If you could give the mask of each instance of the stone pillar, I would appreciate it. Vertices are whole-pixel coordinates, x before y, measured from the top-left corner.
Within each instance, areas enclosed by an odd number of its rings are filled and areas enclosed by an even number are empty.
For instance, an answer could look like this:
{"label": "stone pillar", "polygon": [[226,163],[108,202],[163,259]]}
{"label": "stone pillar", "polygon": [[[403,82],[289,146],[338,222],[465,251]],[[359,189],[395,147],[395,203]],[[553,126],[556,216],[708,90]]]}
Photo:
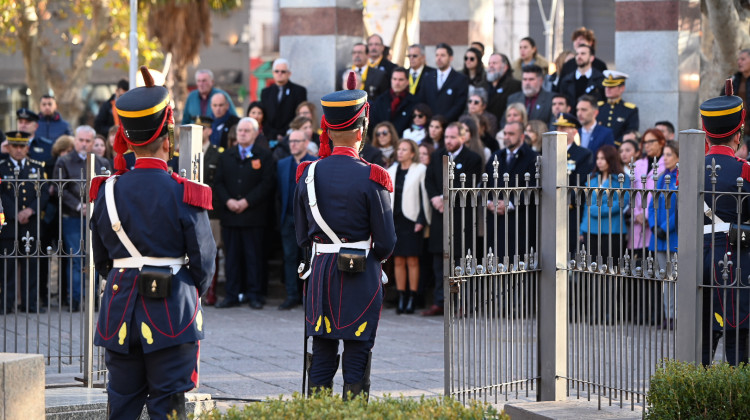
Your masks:
{"label": "stone pillar", "polygon": [[316,104],[318,115],[323,115],[318,101],[322,96],[335,91],[336,81],[351,61],[351,48],[355,43],[363,41],[364,31],[362,2],[358,0],[280,0],[280,56],[289,60],[292,73],[290,80],[307,88],[308,100]]}
{"label": "stone pillar", "polygon": [[640,132],[652,127],[657,120],[668,120],[675,125],[676,131],[699,127],[698,114],[699,101],[698,94],[700,67],[700,40],[701,16],[699,0],[616,0],[615,64],[617,70],[627,73],[630,77],[627,81],[624,99],[639,106]]}
{"label": "stone pillar", "polygon": [[0,420],[21,419],[43,419],[45,414],[45,379],[44,360],[41,354],[0,353]]}
{"label": "stone pillar", "polygon": [[435,66],[435,45],[442,42],[450,44],[454,52],[453,68],[459,70],[463,68],[463,55],[471,42],[476,41],[482,42],[487,50],[491,50],[493,45],[494,4],[493,0],[469,0],[465,3],[458,3],[452,0],[421,1],[419,10],[420,26],[419,42],[426,46],[426,60],[428,65]]}
{"label": "stone pillar", "polygon": [[[512,62],[518,58],[520,40],[525,37],[530,35],[530,9],[529,0],[518,0],[514,1],[504,0],[495,0],[494,51],[506,54]],[[536,1],[531,7],[537,8]],[[544,53],[540,47],[539,52]]]}

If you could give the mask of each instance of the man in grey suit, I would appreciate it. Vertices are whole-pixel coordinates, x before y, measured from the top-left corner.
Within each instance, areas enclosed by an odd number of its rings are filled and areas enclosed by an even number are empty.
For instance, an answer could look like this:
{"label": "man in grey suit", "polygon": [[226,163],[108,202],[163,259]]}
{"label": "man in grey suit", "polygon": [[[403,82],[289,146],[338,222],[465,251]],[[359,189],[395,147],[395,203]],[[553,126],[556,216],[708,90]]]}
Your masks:
{"label": "man in grey suit", "polygon": [[[515,103],[520,103],[524,104],[527,111],[528,120],[540,120],[546,122],[550,121],[552,116],[551,111],[553,93],[542,89],[544,79],[543,70],[538,66],[534,64],[523,67],[522,78],[522,90],[513,94],[508,97],[508,104]],[[502,125],[505,126],[505,119],[503,115]]]}

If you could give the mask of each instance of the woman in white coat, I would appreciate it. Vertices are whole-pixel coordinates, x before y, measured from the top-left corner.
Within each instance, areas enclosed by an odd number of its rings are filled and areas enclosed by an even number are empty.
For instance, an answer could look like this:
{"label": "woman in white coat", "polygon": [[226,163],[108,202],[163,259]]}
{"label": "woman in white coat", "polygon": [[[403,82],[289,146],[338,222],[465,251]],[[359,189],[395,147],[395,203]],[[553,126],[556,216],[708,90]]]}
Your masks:
{"label": "woman in white coat", "polygon": [[402,140],[397,144],[396,157],[396,162],[388,168],[394,187],[394,191],[391,196],[397,241],[393,254],[394,258],[394,271],[396,284],[399,295],[397,310],[397,314],[406,313],[410,314],[414,312],[414,301],[419,285],[419,257],[422,253],[423,243],[423,228],[429,224],[431,217],[429,201],[424,184],[425,178],[426,166],[418,162],[419,150],[417,144],[412,140]]}

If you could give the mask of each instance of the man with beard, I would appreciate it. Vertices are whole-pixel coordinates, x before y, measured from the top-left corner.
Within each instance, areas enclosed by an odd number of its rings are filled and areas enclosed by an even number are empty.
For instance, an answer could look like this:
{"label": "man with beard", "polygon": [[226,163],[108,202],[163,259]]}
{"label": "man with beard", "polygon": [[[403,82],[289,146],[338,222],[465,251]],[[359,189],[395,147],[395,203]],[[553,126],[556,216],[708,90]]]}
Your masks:
{"label": "man with beard", "polygon": [[495,115],[498,121],[502,120],[507,106],[509,96],[522,90],[522,86],[521,82],[513,77],[508,58],[504,54],[494,53],[489,57],[486,76],[489,83],[487,111]]}
{"label": "man with beard", "polygon": [[570,101],[572,109],[575,109],[579,98],[583,95],[590,95],[594,97],[599,101],[604,99],[602,88],[602,83],[605,79],[603,73],[592,66],[595,55],[594,48],[587,45],[582,45],[576,48],[576,53],[575,58],[578,70],[565,76],[560,83],[560,92],[566,95]]}
{"label": "man with beard", "polygon": [[[529,121],[533,120],[550,121],[551,117],[551,113],[552,93],[541,88],[544,80],[543,70],[538,65],[528,65],[523,67],[523,71],[521,91],[513,94],[508,97],[507,104],[516,103],[523,103],[526,109]],[[503,114],[503,121],[501,125],[504,126],[505,120]]]}
{"label": "man with beard", "polygon": [[467,99],[469,82],[465,75],[452,69],[453,51],[452,47],[445,43],[441,43],[436,46],[435,60],[438,70],[434,73],[425,75],[425,86],[421,93],[420,101],[430,105],[434,115],[443,115],[449,123],[458,120],[465,108]]}

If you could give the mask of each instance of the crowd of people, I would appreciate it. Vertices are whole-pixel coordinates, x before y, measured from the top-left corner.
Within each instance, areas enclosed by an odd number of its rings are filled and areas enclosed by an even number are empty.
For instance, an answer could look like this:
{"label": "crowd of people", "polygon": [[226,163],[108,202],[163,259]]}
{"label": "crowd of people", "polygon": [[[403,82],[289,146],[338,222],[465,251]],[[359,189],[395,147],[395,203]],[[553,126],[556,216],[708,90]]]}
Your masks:
{"label": "crowd of people", "polygon": [[[568,133],[568,170],[571,185],[652,188],[676,188],[678,152],[672,123],[661,121],[641,135],[637,105],[624,100],[628,75],[610,70],[596,55],[596,38],[591,30],[581,27],[572,33],[572,47],[549,61],[539,53],[533,38],[520,40],[518,59],[512,63],[505,53],[486,54],[484,45],[476,41],[467,47],[460,70],[454,69],[454,47],[442,42],[435,47],[435,68],[426,65],[425,47],[417,44],[408,47],[406,68],[393,63],[381,36],[373,35],[351,48],[351,65],[340,76],[342,90],[348,77],[355,78],[356,87],[368,92],[369,127],[361,158],[387,169],[395,188],[391,198],[398,240],[392,261],[397,313],[409,313],[431,301],[422,315],[440,315],[443,311],[442,276],[442,156],[452,156],[456,173],[470,176],[494,172],[509,173],[511,187],[536,171],[536,157],[542,153],[542,133],[554,129]],[[281,57],[272,63],[273,80],[245,110],[235,107],[229,94],[215,85],[212,71],[202,68],[195,73],[196,89],[190,93],[182,111],[182,122],[203,125],[204,182],[213,188],[214,208],[210,215],[214,236],[224,256],[226,284],[223,300],[216,297],[217,273],[204,301],[223,309],[245,303],[256,310],[264,307],[269,274],[268,259],[281,255],[286,298],[278,309],[290,309],[302,301],[296,272],[301,254],[294,237],[293,198],[296,170],[301,162],[317,158],[321,133],[315,105],[307,100],[307,88],[293,82],[291,62]],[[29,159],[44,165],[45,177],[78,179],[85,152],[92,151],[102,159],[97,169],[111,170],[114,159],[113,142],[121,124],[113,103],[129,89],[124,79],[96,117],[94,127],[80,126],[73,131],[56,110],[55,98],[46,94],[39,102],[40,115],[23,108],[17,111],[18,130],[27,137],[26,155],[6,155],[17,147],[11,142],[4,143],[2,155],[14,165]],[[653,206],[651,196],[638,196],[634,207],[619,215],[621,206],[604,198],[600,209],[571,210],[571,253],[583,241],[587,249],[598,249],[602,256],[619,257],[623,250],[597,243],[598,234],[619,235],[635,257],[642,259],[644,250],[656,252],[660,265],[676,247],[675,219],[666,217],[663,205]],[[505,229],[505,222],[528,225],[519,204],[510,199],[488,204],[488,214],[498,214],[497,237],[511,237],[496,255],[523,253],[529,244]],[[78,253],[81,213],[80,192],[72,187],[63,194],[62,229],[66,250]],[[74,311],[80,306],[81,293],[73,285],[69,299]],[[21,234],[3,230],[6,249]],[[9,226],[14,223],[13,200],[5,203]],[[125,154],[129,169],[136,163],[132,153]],[[674,319],[673,301],[667,309],[667,319]],[[57,239],[41,232],[43,242]],[[170,165],[177,170],[177,158]],[[603,224],[596,217],[607,217]]]}

